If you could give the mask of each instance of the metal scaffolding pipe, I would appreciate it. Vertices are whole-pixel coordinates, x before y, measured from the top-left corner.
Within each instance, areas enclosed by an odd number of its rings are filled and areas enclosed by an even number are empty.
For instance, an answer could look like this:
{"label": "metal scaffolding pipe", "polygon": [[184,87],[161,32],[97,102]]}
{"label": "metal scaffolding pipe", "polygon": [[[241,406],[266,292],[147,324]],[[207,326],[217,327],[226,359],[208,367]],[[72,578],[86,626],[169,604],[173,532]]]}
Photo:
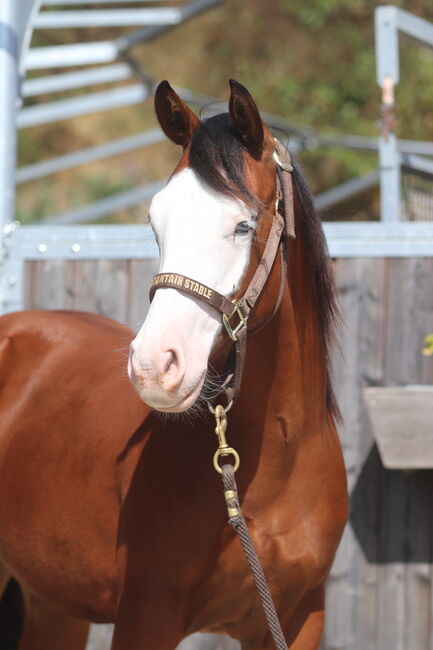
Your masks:
{"label": "metal scaffolding pipe", "polygon": [[88,10],[78,11],[52,11],[40,13],[35,19],[34,24],[34,28],[50,29],[90,27],[106,27],[110,26],[115,27],[137,25],[157,25],[178,24],[182,18],[182,14],[179,8],[149,8],[147,9]]}
{"label": "metal scaffolding pipe", "polygon": [[15,212],[15,185],[14,181],[16,158],[16,139],[15,116],[18,94],[18,80],[19,52],[20,48],[18,30],[18,10],[17,3],[13,0],[1,0],[0,5],[0,202],[0,232],[2,232],[5,225],[13,221]]}
{"label": "metal scaffolding pipe", "polygon": [[129,78],[132,74],[130,67],[124,63],[97,67],[71,72],[42,76],[22,81],[21,91],[22,97],[27,97],[56,92],[100,84],[111,83]]}
{"label": "metal scaffolding pipe", "polygon": [[25,128],[33,126],[72,118],[83,115],[137,104],[146,100],[149,96],[149,91],[141,84],[136,84],[104,91],[96,92],[68,99],[54,101],[27,107],[21,110],[17,118],[17,128]]}
{"label": "metal scaffolding pipe", "polygon": [[33,48],[29,50],[25,58],[25,69],[29,70],[75,66],[111,62],[118,58],[119,50],[115,42],[111,41],[96,41],[98,42],[81,43],[66,45],[48,46]]}
{"label": "metal scaffolding pipe", "polygon": [[[118,45],[121,50],[125,51],[138,44],[144,42],[151,40],[161,35],[176,26],[176,24],[152,25],[131,33],[118,39]],[[191,0],[188,4],[181,6],[179,9],[181,13],[181,18],[179,22],[184,22],[192,18],[209,9],[222,4],[225,0]]]}
{"label": "metal scaffolding pipe", "polygon": [[94,221],[123,209],[135,206],[152,198],[154,194],[164,187],[166,181],[162,180],[121,192],[99,200],[87,205],[61,214],[48,217],[41,222],[44,224],[77,224],[86,223]]}
{"label": "metal scaffolding pipe", "polygon": [[[86,0],[86,5],[111,4],[131,4],[132,2],[137,3],[137,2],[149,4],[150,3],[166,2],[166,0]],[[45,6],[75,6],[83,4],[83,0],[43,0],[42,5]]]}
{"label": "metal scaffolding pipe", "polygon": [[72,169],[78,166],[120,155],[164,141],[165,137],[161,129],[156,128],[117,140],[113,140],[104,144],[91,147],[66,154],[21,167],[16,171],[15,182],[18,184],[30,181],[67,170]]}

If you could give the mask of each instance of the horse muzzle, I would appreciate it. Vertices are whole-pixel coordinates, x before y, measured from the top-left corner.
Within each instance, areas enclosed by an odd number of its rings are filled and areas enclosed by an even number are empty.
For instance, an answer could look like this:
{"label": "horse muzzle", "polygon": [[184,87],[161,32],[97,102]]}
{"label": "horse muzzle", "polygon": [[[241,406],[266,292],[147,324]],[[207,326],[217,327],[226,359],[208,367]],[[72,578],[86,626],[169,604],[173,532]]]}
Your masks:
{"label": "horse muzzle", "polygon": [[185,352],[181,346],[163,350],[154,350],[145,356],[135,340],[131,343],[128,364],[128,374],[131,381],[143,401],[153,408],[163,412],[182,412],[190,408],[195,402],[199,396],[206,376],[206,368],[200,371],[186,373]]}

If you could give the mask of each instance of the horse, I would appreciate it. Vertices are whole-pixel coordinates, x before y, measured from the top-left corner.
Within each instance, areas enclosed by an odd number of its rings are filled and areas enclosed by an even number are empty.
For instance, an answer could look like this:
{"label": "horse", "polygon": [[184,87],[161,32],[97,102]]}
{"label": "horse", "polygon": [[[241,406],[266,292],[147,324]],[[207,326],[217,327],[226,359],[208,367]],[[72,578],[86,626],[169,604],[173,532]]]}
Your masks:
{"label": "horse", "polygon": [[[228,522],[218,474],[211,466],[216,444],[212,409],[231,395],[235,402],[221,405],[228,418],[227,437],[241,458],[237,476],[239,501],[263,567],[289,649],[312,650],[319,648],[324,622],[324,587],[347,517],[346,476],[335,423],[338,412],[329,374],[329,358],[338,310],[330,263],[321,226],[299,165],[292,160],[292,196],[285,195],[286,206],[277,205],[275,140],[246,87],[231,79],[229,110],[202,122],[165,81],[155,91],[156,114],[167,137],[182,148],[182,156],[164,188],[152,200],[149,217],[160,249],[162,282],[153,287],[153,299],[146,319],[137,334],[106,317],[78,312],[23,311],[0,318],[0,592],[12,577],[22,586],[25,614],[19,650],[84,650],[89,622],[115,622],[111,650],[173,650],[184,637],[196,631],[223,633],[239,640],[243,649],[270,650],[273,645],[241,546]],[[236,302],[260,265],[268,236],[283,207],[293,215],[294,238],[283,232],[247,325]],[[224,393],[227,360],[232,357],[231,339],[225,332],[219,311],[202,296],[220,292],[235,308],[227,319],[233,335],[241,327],[249,332],[241,383],[233,393]],[[188,294],[179,285],[187,276],[193,283]]]}

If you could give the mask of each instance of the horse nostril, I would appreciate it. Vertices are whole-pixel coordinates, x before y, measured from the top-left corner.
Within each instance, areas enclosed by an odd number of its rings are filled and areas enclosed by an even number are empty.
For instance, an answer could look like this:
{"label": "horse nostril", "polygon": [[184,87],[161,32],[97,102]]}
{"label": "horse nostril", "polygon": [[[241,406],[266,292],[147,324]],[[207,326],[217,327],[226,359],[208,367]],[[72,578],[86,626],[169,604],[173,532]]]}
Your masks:
{"label": "horse nostril", "polygon": [[178,357],[175,351],[173,350],[168,350],[165,354],[166,358],[165,360],[165,364],[163,369],[163,373],[166,375],[171,371],[169,370],[173,370],[179,365],[178,360],[179,362]]}
{"label": "horse nostril", "polygon": [[171,391],[177,390],[182,382],[184,375],[184,364],[182,355],[180,351],[174,349],[170,349],[165,351],[162,359],[160,380],[164,390],[172,392]]}

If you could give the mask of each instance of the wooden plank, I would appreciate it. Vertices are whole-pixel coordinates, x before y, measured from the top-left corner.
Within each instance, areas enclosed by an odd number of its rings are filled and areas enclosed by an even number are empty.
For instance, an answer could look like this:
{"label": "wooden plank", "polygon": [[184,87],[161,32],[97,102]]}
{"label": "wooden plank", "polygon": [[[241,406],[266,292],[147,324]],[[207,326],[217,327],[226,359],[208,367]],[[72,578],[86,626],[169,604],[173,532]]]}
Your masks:
{"label": "wooden plank", "polygon": [[[432,533],[432,472],[417,472],[407,476],[407,510],[405,554],[405,646],[407,650],[422,650],[429,647],[430,638],[431,582],[430,572]],[[392,318],[401,318],[405,320],[402,350],[398,360],[394,360],[392,368],[399,363],[398,374],[399,381],[405,383],[433,382],[433,363],[429,373],[425,358],[419,353],[425,334],[433,330],[433,259],[417,259],[409,261],[392,261],[391,267],[399,267],[395,274],[398,278],[397,283],[389,283],[397,297],[393,302],[394,307],[398,304],[399,312],[394,311]],[[402,274],[406,277],[402,288],[398,286],[402,281]]]}
{"label": "wooden plank", "polygon": [[138,331],[145,319],[149,306],[149,289],[153,276],[158,272],[159,264],[159,260],[155,259],[153,260],[131,260],[129,264],[128,293],[129,291],[128,302],[128,309],[126,322],[134,331]]}
{"label": "wooden plank", "polygon": [[[426,647],[430,650],[433,650],[433,580],[433,507],[430,508],[429,529],[429,552],[428,556],[429,566],[429,575],[426,579],[429,577],[430,601],[430,613],[429,636],[429,641]],[[433,506],[433,480],[431,479],[429,492],[432,506]]]}
{"label": "wooden plank", "polygon": [[37,270],[37,263],[33,261],[26,261],[24,268],[24,277],[23,300],[24,308],[28,309],[33,308],[35,291],[35,287]]}
{"label": "wooden plank", "polygon": [[75,309],[100,313],[125,323],[127,316],[128,288],[128,279],[127,274],[128,262],[123,260],[72,261],[52,260],[48,260],[41,262],[34,262],[27,265],[27,275],[26,308],[59,309]]}
{"label": "wooden plank", "polygon": [[123,260],[98,260],[95,282],[96,286],[97,304],[97,312],[124,323],[127,316],[127,262]]}
{"label": "wooden plank", "polygon": [[27,288],[25,292],[26,308],[37,309],[68,309],[72,308],[75,298],[74,291],[74,266],[72,262],[61,260],[45,260],[47,261],[28,264],[26,270],[26,281]]}
{"label": "wooden plank", "polygon": [[81,260],[78,262],[74,262],[74,294],[75,298],[73,308],[81,311],[98,312],[98,304],[97,285],[96,281],[98,270],[98,262],[94,260]]}
{"label": "wooden plank", "polygon": [[386,349],[386,369],[387,385],[394,385],[417,384],[425,382],[433,383],[433,369],[427,364],[428,360],[420,354],[425,335],[433,331],[433,259],[415,258],[389,260],[389,306]]}
{"label": "wooden plank", "polygon": [[376,578],[376,568],[369,555],[376,552],[378,531],[377,484],[379,467],[377,457],[372,448],[373,441],[371,433],[365,425],[365,415],[360,389],[368,383],[379,383],[382,379],[382,367],[381,342],[376,333],[382,329],[383,315],[384,268],[383,260],[358,260],[339,260],[336,266],[336,277],[345,323],[341,341],[341,350],[336,352],[333,361],[336,391],[344,418],[344,426],[339,428],[348,472],[349,489],[352,493],[352,526],[347,527],[327,587],[327,621],[323,649],[347,648],[356,649],[375,648]]}
{"label": "wooden plank", "polygon": [[365,401],[373,428],[374,435],[378,445],[382,461],[385,467],[392,469],[422,469],[433,468],[433,386],[391,387],[368,388],[364,390]]}
{"label": "wooden plank", "polygon": [[379,554],[378,579],[377,649],[390,650],[405,650],[406,598],[405,580],[406,576],[406,568],[403,561],[405,551],[407,514],[407,476],[396,470],[383,470],[381,477],[380,491],[381,499],[381,528]]}
{"label": "wooden plank", "polygon": [[356,278],[358,290],[358,317],[359,321],[357,337],[351,340],[351,344],[357,352],[354,382],[351,387],[356,400],[357,424],[352,434],[356,437],[357,455],[356,481],[351,490],[351,525],[356,537],[353,553],[352,584],[355,602],[353,620],[353,650],[362,650],[376,647],[377,613],[377,550],[379,542],[379,531],[378,485],[380,476],[380,465],[362,399],[362,388],[368,385],[376,385],[383,382],[383,354],[381,334],[385,317],[384,311],[385,267],[383,260],[367,259],[363,260],[352,260],[356,267]]}
{"label": "wooden plank", "polygon": [[[398,650],[407,647],[409,620],[420,620],[408,596],[410,590],[418,593],[417,611],[423,611],[420,601],[419,578],[415,564],[409,562],[408,549],[418,544],[419,534],[408,528],[408,522],[417,510],[420,496],[412,489],[408,476],[396,471],[384,471],[382,491],[382,522],[380,579],[379,598],[379,633],[380,647]],[[422,340],[419,310],[425,299],[428,284],[422,279],[424,260],[406,259],[388,261],[388,312],[385,333],[385,384],[392,386],[419,382],[421,366],[420,344]],[[430,535],[429,524],[425,524],[423,534]]]}
{"label": "wooden plank", "polygon": [[428,471],[412,472],[408,477],[408,513],[407,530],[408,534],[407,547],[406,597],[405,650],[424,650],[429,648],[430,636],[431,551],[432,501],[432,473]]}
{"label": "wooden plank", "polygon": [[[433,258],[428,258],[419,260],[419,266],[420,270],[416,287],[417,299],[417,303],[419,310],[419,314],[417,318],[419,321],[421,329],[420,333],[422,338],[433,332]],[[421,356],[420,363],[421,364],[418,382],[424,384],[433,384],[433,357]]]}
{"label": "wooden plank", "polygon": [[[404,650],[405,626],[405,569],[403,565],[405,545],[406,511],[407,501],[405,476],[399,472],[390,470],[381,472],[380,494],[381,498],[381,527],[378,574],[379,579],[378,598],[378,645],[385,650]],[[396,360],[399,356],[392,353],[399,350],[406,326],[406,319],[401,317],[401,305],[396,287],[404,280],[404,272],[401,265],[402,260],[396,260],[400,263],[392,266],[387,259],[387,293],[386,302],[387,318],[384,331],[385,365],[385,385],[391,385],[400,374],[400,368]]]}
{"label": "wooden plank", "polygon": [[[344,454],[348,476],[349,488],[353,485],[355,478],[357,453],[355,436],[350,434],[356,426],[356,405],[352,388],[355,378],[354,369],[356,365],[352,340],[357,338],[359,321],[357,317],[359,303],[357,289],[356,269],[351,260],[339,259],[334,268],[339,297],[345,324],[340,333],[339,347],[334,350],[333,367],[334,387],[344,420],[338,428]],[[354,600],[351,581],[352,575],[354,538],[352,529],[348,525],[345,530],[327,583],[326,598],[326,625],[322,646],[323,650],[340,649],[353,642],[353,628],[352,623],[354,607]]]}

